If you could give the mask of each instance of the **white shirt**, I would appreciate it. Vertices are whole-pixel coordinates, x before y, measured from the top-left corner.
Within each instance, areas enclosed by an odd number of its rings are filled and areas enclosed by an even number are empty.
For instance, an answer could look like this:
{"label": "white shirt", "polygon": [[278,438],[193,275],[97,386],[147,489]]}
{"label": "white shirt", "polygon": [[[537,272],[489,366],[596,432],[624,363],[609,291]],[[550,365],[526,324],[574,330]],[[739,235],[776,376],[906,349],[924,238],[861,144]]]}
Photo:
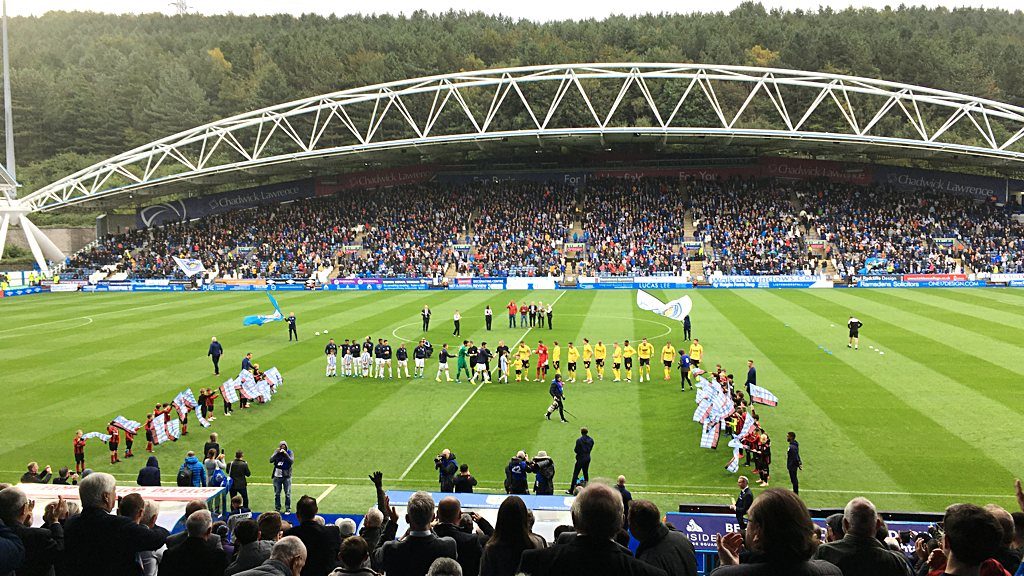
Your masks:
{"label": "white shirt", "polygon": [[454,320],[458,321],[461,320],[461,316],[459,313],[455,313],[453,317],[454,319]]}

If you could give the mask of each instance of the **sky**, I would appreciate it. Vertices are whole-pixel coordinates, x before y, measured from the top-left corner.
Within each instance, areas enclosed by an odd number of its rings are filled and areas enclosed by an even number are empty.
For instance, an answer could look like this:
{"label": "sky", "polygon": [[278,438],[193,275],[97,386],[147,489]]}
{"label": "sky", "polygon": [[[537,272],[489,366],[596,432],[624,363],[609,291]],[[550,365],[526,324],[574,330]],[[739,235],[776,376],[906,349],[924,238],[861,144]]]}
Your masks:
{"label": "sky", "polygon": [[[523,0],[500,2],[489,0],[373,0],[362,2],[318,0],[243,0],[186,0],[190,11],[205,14],[275,14],[284,12],[295,15],[307,13],[327,14],[376,13],[405,14],[422,9],[432,12],[443,12],[451,9],[476,11],[541,21],[569,19],[603,18],[613,14],[686,13],[714,10],[727,11],[740,4],[742,0],[646,0],[642,2],[629,2],[601,0],[564,0],[558,3],[547,0]],[[174,13],[170,0],[7,0],[10,15],[39,15],[52,10],[82,10],[119,13],[146,13],[151,12]],[[760,0],[766,8],[816,10],[820,5],[842,10],[850,6],[882,8],[888,5],[897,6],[902,2],[889,0]],[[907,0],[908,5],[942,6],[953,8],[965,6],[1019,10],[1024,6],[1023,0]]]}

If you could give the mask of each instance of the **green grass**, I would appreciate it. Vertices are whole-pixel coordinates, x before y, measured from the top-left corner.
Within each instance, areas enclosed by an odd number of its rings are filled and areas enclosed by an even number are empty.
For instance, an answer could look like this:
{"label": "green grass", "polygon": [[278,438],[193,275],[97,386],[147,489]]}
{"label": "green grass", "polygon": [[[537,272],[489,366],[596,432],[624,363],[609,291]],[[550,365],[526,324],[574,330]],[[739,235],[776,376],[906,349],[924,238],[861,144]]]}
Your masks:
{"label": "green grass", "polygon": [[[324,328],[337,339],[386,336],[394,342],[420,338],[418,310],[428,303],[435,313],[430,337],[437,347],[451,338],[451,313],[463,311],[463,337],[491,343],[525,341],[637,340],[646,335],[659,349],[667,338],[681,345],[681,326],[636,308],[632,291],[510,292],[448,292],[278,293],[283,309],[297,313],[302,342],[288,343],[284,324],[243,328],[241,317],[268,309],[260,293],[139,294],[60,294],[0,300],[0,373],[4,395],[0,416],[0,481],[15,481],[30,459],[57,466],[70,465],[73,430],[99,430],[118,413],[140,421],[156,401],[168,401],[181,389],[220,385],[205,354],[210,336],[216,335],[226,347],[222,374],[233,375],[246,351],[265,367],[278,365],[287,381],[272,403],[212,423],[228,451],[245,450],[257,483],[269,482],[268,457],[278,441],[286,438],[297,453],[295,494],[324,494],[321,510],[361,513],[373,500],[366,473],[383,469],[388,488],[437,488],[431,456],[449,446],[490,491],[499,490],[506,461],[518,450],[545,450],[555,458],[559,488],[566,486],[579,425],[588,426],[596,440],[592,475],[611,478],[624,473],[636,496],[651,498],[668,510],[682,502],[727,503],[735,490],[735,476],[723,471],[731,450],[700,450],[692,393],[680,394],[677,381],[664,382],[657,366],[650,384],[567,384],[567,407],[579,418],[568,425],[543,420],[548,384],[439,384],[432,381],[436,360],[427,361],[429,379],[384,381],[323,377]],[[866,495],[884,509],[936,511],[955,501],[1012,503],[1012,480],[1021,473],[1019,423],[1024,407],[1024,291],[988,290],[784,290],[692,291],[694,332],[706,347],[705,364],[721,363],[742,382],[746,359],[756,360],[760,382],[781,398],[779,407],[758,409],[776,447],[773,485],[789,486],[785,471],[785,431],[797,430],[805,463],[801,495],[812,506],[840,506],[856,493]],[[556,301],[554,330],[506,329],[504,306],[510,298]],[[187,448],[200,448],[207,432],[194,425],[188,440],[156,449],[168,483]],[[105,447],[94,441],[87,449],[90,467],[132,482],[146,455],[113,467],[106,463]],[[846,349],[845,320],[852,312],[865,322],[859,353]],[[268,509],[272,500],[269,486],[253,488],[254,508]],[[483,331],[482,310],[487,303],[496,311],[494,332]]]}

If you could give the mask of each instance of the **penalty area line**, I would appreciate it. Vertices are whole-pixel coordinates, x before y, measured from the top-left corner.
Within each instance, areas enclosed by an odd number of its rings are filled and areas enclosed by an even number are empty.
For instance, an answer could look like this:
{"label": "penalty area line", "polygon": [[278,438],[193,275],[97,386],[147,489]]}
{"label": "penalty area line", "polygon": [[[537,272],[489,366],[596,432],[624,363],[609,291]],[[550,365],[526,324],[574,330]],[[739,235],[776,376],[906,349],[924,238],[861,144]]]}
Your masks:
{"label": "penalty area line", "polygon": [[[484,387],[484,382],[475,387],[473,391],[451,416],[419,453],[410,463],[399,478],[399,481],[403,481],[414,467],[431,447],[447,429],[479,391]],[[518,346],[533,329],[533,327],[529,327],[509,349],[513,349]],[[555,299],[551,304],[552,308],[566,292],[563,290]]]}

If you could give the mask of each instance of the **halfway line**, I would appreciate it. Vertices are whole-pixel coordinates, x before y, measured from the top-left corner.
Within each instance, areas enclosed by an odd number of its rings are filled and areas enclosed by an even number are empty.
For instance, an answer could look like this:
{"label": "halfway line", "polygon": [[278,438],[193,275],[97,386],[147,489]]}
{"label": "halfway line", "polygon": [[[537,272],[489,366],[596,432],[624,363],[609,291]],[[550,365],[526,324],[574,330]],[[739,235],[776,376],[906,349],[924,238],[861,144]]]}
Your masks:
{"label": "halfway line", "polygon": [[[480,390],[485,386],[482,382],[479,386],[475,387],[473,391],[427,444],[408,466],[398,479],[403,481],[412,469],[430,448],[446,430],[453,421]],[[520,344],[534,327],[529,327],[523,334],[509,349],[513,349]],[[552,308],[566,292],[563,290],[551,304]]]}

